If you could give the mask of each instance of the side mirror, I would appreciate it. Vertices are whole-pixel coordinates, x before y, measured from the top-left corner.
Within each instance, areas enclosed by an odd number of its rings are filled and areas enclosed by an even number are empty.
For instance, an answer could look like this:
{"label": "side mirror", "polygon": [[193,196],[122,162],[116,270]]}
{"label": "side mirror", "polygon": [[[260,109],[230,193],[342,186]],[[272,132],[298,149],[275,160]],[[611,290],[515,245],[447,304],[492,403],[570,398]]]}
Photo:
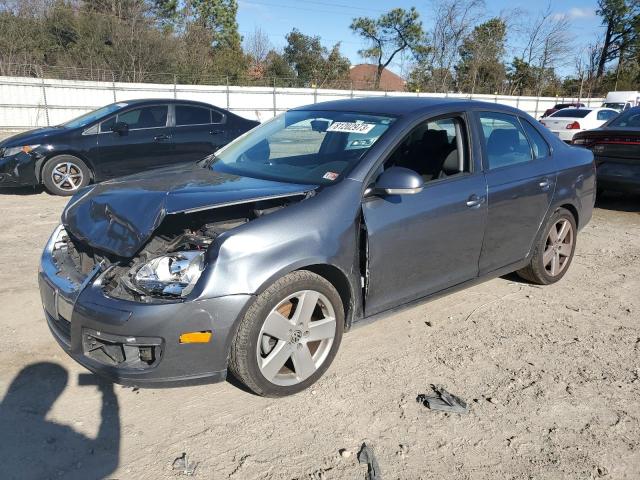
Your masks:
{"label": "side mirror", "polygon": [[416,172],[407,168],[394,166],[384,171],[378,178],[374,186],[373,193],[392,195],[400,195],[415,194],[421,192],[424,186],[423,178]]}
{"label": "side mirror", "polygon": [[111,128],[111,131],[120,135],[125,135],[129,130],[129,125],[125,122],[124,122],[118,121],[120,122],[115,122]]}

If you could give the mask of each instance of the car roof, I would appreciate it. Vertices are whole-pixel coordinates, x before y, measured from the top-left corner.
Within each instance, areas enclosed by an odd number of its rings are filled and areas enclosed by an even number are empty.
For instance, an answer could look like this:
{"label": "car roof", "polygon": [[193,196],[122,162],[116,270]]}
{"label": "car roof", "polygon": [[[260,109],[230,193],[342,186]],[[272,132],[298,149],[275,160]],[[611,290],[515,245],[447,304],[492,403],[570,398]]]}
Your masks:
{"label": "car roof", "polygon": [[113,103],[116,104],[122,103],[127,104],[127,107],[134,106],[155,105],[159,103],[180,104],[190,104],[196,106],[201,106],[209,108],[213,107],[217,108],[221,108],[214,105],[203,102],[183,99],[165,98],[148,98],[146,99],[142,99],[122,100]]}
{"label": "car roof", "polygon": [[523,114],[523,111],[502,104],[464,99],[444,97],[419,97],[397,96],[386,96],[384,97],[367,97],[329,101],[298,107],[292,110],[335,111],[400,116],[405,116],[423,113],[435,108],[443,108],[450,107],[454,109],[465,110],[474,108],[511,113]]}

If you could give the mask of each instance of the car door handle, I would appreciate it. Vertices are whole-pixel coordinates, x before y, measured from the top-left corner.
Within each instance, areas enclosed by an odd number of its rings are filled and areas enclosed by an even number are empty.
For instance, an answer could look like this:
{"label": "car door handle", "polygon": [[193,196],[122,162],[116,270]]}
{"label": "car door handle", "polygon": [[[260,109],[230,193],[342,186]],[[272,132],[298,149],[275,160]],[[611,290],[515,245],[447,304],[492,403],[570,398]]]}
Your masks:
{"label": "car door handle", "polygon": [[474,194],[469,197],[466,202],[466,205],[471,208],[476,208],[480,206],[484,203],[484,197],[478,197],[480,196]]}
{"label": "car door handle", "polygon": [[539,184],[540,188],[544,191],[548,190],[550,188],[551,184],[550,180],[546,178],[539,182]]}
{"label": "car door handle", "polygon": [[209,132],[211,135],[215,135],[224,133],[224,131],[222,130],[212,130]]}
{"label": "car door handle", "polygon": [[171,138],[170,136],[165,134],[161,134],[154,137],[154,141],[158,142],[159,141],[169,140]]}

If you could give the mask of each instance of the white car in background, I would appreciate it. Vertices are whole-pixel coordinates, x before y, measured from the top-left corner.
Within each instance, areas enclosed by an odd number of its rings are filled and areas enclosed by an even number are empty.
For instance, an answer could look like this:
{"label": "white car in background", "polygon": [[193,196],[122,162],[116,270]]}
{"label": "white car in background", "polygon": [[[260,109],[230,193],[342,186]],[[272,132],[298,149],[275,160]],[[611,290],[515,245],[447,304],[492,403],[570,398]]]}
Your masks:
{"label": "white car in background", "polygon": [[539,121],[548,128],[562,140],[566,142],[571,142],[575,134],[582,131],[594,129],[601,126],[609,120],[618,115],[619,111],[609,108],[585,108],[567,108],[559,110]]}

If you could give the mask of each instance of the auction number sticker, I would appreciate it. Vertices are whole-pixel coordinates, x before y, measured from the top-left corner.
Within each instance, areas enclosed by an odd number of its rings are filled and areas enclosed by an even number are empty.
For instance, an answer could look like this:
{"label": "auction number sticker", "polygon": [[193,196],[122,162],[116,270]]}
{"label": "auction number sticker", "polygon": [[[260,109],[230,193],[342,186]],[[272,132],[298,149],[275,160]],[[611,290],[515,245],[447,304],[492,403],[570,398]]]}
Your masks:
{"label": "auction number sticker", "polygon": [[375,126],[375,124],[368,123],[354,122],[333,122],[327,130],[329,132],[333,132],[356,133],[365,134],[370,132]]}

